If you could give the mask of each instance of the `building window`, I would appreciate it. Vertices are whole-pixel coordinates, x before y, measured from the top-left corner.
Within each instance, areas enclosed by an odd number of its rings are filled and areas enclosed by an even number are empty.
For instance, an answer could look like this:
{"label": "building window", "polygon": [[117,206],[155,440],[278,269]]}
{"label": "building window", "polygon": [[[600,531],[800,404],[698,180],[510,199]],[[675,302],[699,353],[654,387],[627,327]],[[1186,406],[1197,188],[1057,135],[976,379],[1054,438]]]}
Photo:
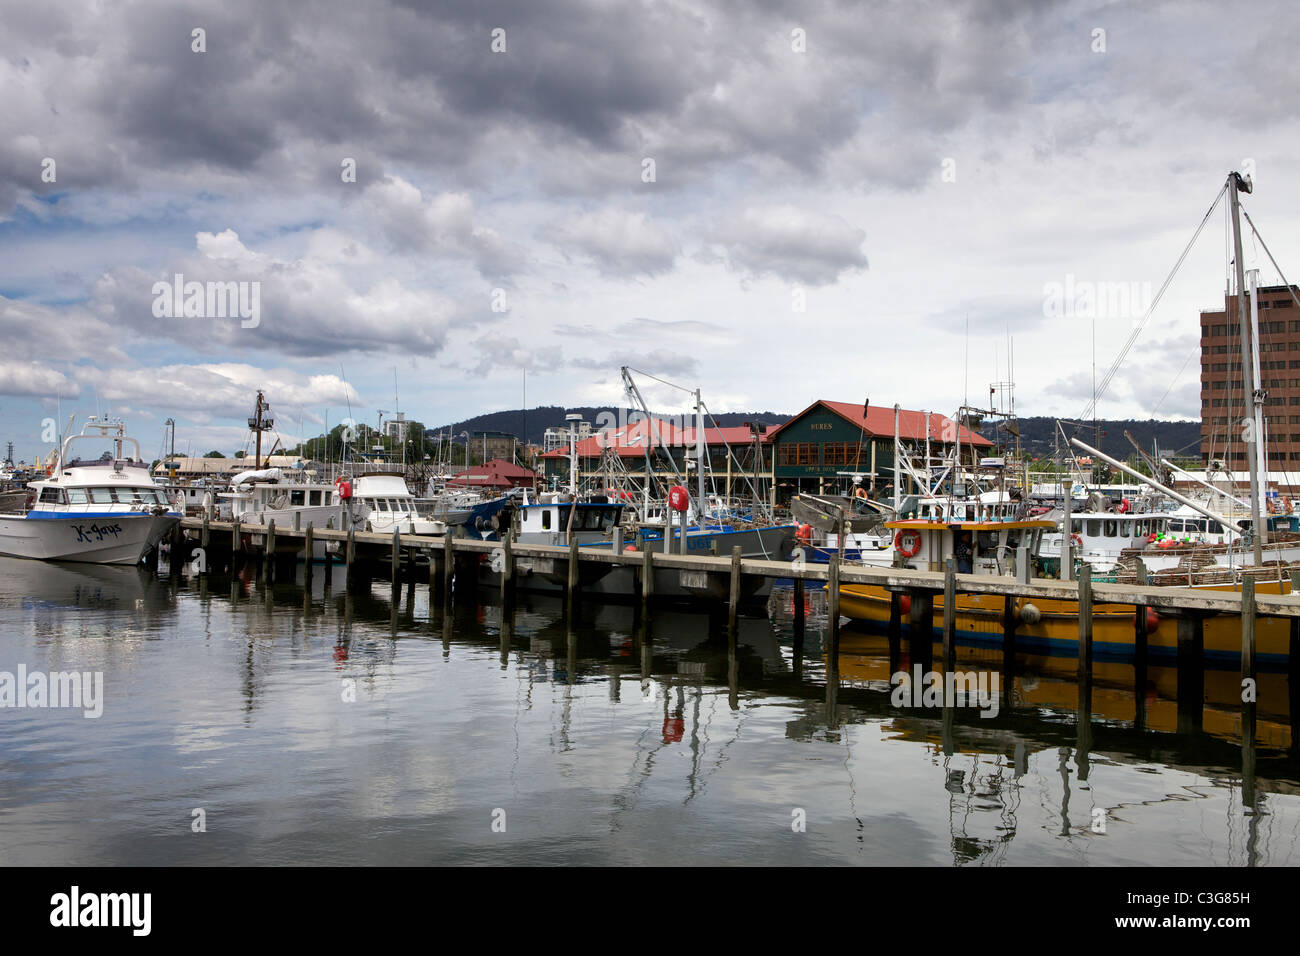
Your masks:
{"label": "building window", "polygon": [[812,443],[790,443],[780,445],[780,464],[784,466],[801,465],[819,465],[818,454],[819,445]]}
{"label": "building window", "polygon": [[840,443],[823,443],[822,448],[822,465],[854,465],[861,462],[860,445],[856,442],[842,442]]}

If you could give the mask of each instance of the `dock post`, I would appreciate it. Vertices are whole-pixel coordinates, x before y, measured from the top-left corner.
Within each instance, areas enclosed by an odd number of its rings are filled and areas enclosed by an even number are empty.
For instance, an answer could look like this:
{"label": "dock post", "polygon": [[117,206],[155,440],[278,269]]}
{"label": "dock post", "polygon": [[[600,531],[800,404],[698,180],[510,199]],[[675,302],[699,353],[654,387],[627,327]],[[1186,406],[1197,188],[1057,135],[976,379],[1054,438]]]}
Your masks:
{"label": "dock post", "polygon": [[793,586],[793,620],[794,634],[796,641],[802,642],[806,625],[805,605],[806,595],[806,585],[802,576],[794,577]]}
{"label": "dock post", "polygon": [[839,625],[840,609],[839,579],[840,571],[840,555],[837,553],[830,556],[828,567],[828,611],[830,635],[830,658],[835,674],[838,681],[838,658],[840,638],[840,629]]}
{"label": "dock post", "polygon": [[241,520],[237,517],[232,520],[231,541],[232,567],[233,569],[234,555],[240,553],[241,537]]}
{"label": "dock post", "polygon": [[805,607],[806,593],[805,579],[801,576],[796,576],[794,580],[793,600],[794,604],[793,611],[794,616],[793,637],[793,673],[796,680],[802,680],[804,643],[805,639],[806,621]]}
{"label": "dock post", "polygon": [[1077,676],[1080,682],[1091,678],[1093,625],[1092,614],[1092,582],[1091,566],[1085,562],[1081,566],[1078,578],[1078,657]]}
{"label": "dock post", "polygon": [[500,589],[501,601],[503,609],[503,616],[506,612],[505,609],[514,596],[514,583],[515,562],[512,550],[513,529],[506,533],[502,543],[503,561],[501,574]]}
{"label": "dock post", "polygon": [[955,667],[955,623],[956,601],[955,560],[951,557],[947,557],[945,564],[943,622],[943,645],[945,673],[950,673]]}
{"label": "dock post", "polygon": [[[1138,730],[1145,730],[1147,717],[1146,710],[1146,693],[1149,633],[1148,620],[1148,608],[1145,604],[1135,605],[1134,646],[1134,678],[1135,706],[1134,727]],[[1136,577],[1136,584],[1146,587],[1149,583],[1149,575],[1144,565],[1139,564]]]}
{"label": "dock post", "polygon": [[393,531],[392,542],[390,572],[390,579],[392,584],[397,585],[400,583],[400,560],[401,554],[400,535],[400,531],[396,526]]}
{"label": "dock post", "polygon": [[439,592],[437,576],[438,561],[431,548],[429,552],[428,578],[429,600],[430,608],[434,607],[439,597]]}
{"label": "dock post", "polygon": [[731,562],[728,619],[728,627],[731,639],[734,645],[741,588],[741,572],[742,550],[739,545],[732,548]]}
{"label": "dock post", "polygon": [[275,547],[276,538],[274,518],[268,522],[264,536],[264,574],[269,581],[274,573]]}
{"label": "dock post", "polygon": [[623,529],[621,525],[613,528],[613,553],[618,556],[622,555],[624,551],[623,538]]}
{"label": "dock post", "polygon": [[314,523],[309,521],[305,530],[304,543],[304,585],[306,590],[310,591],[313,571],[314,545]]}
{"label": "dock post", "polygon": [[1256,686],[1256,627],[1257,609],[1255,597],[1255,579],[1249,575],[1244,575],[1242,582],[1242,651],[1241,666],[1243,777],[1243,806],[1254,806],[1254,788],[1257,684]]}
{"label": "dock post", "polygon": [[355,526],[350,524],[347,536],[345,557],[346,579],[347,583],[346,590],[351,591],[354,584],[354,567],[356,547],[355,542]]}
{"label": "dock post", "polygon": [[642,553],[641,586],[641,607],[643,620],[648,620],[654,589],[653,554],[653,550],[647,543]]}
{"label": "dock post", "polygon": [[567,572],[566,593],[566,614],[571,618],[574,613],[578,590],[579,567],[578,550],[578,539],[575,535],[571,535],[568,543],[569,553]]}
{"label": "dock post", "polygon": [[[202,516],[202,524],[200,534],[200,545],[206,554],[209,548],[210,541],[209,516],[208,512],[205,510]],[[206,572],[206,558],[202,565],[203,572]]]}
{"label": "dock post", "polygon": [[442,578],[444,601],[449,609],[453,598],[454,562],[454,537],[449,527],[444,534],[444,554]]}
{"label": "dock post", "polygon": [[888,638],[891,656],[891,660],[897,656],[901,643],[901,595],[895,591],[890,591],[890,613],[888,627]]}
{"label": "dock post", "polygon": [[1256,676],[1256,623],[1257,607],[1255,597],[1255,579],[1248,574],[1243,576],[1241,595],[1242,646],[1241,665],[1241,676],[1243,684],[1248,680],[1254,683]]}

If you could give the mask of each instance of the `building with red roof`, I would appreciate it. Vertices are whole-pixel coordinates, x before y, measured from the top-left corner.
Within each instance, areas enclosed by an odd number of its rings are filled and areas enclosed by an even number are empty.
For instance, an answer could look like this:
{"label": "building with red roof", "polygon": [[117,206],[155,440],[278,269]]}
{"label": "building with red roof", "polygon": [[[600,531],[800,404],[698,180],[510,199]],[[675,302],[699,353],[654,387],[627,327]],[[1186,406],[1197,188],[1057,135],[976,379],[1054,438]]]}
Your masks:
{"label": "building with red roof", "polygon": [[533,471],[502,459],[493,459],[481,465],[475,465],[463,470],[446,481],[447,487],[460,488],[478,488],[494,490],[508,490],[514,488],[534,489],[537,476]]}

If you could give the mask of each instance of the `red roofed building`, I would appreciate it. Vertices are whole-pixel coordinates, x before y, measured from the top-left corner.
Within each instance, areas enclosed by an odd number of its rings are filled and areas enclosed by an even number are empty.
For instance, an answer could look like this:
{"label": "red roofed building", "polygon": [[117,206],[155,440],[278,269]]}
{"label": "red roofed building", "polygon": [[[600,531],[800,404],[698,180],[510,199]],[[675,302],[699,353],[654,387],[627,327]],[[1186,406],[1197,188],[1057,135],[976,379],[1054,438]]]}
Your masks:
{"label": "red roofed building", "polygon": [[[819,400],[765,436],[773,446],[774,472],[783,499],[792,494],[846,492],[853,474],[863,475],[863,483],[880,491],[893,482],[894,406],[880,406]],[[928,435],[934,454],[942,455],[960,442],[963,462],[975,463],[994,443],[945,415],[899,408],[897,422],[899,438],[911,444],[924,443]]]}
{"label": "red roofed building", "polygon": [[447,481],[446,486],[456,488],[479,488],[495,490],[505,490],[521,487],[531,489],[535,488],[536,474],[532,471],[502,459],[493,459],[484,464],[472,466],[458,473]]}

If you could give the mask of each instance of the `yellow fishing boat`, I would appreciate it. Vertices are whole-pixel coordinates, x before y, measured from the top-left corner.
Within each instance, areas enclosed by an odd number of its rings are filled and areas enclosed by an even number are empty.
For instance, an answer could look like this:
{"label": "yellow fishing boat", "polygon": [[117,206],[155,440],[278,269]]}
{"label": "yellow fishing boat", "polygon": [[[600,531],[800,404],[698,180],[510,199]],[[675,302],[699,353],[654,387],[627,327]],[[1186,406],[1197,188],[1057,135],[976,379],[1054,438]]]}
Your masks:
{"label": "yellow fishing boat", "polygon": [[[1049,521],[1012,521],[943,523],[922,521],[898,521],[885,524],[895,531],[895,548],[905,568],[942,571],[949,556],[955,557],[959,573],[1007,575],[1019,563],[1031,562],[1042,534],[1055,526]],[[1077,649],[1078,601],[1015,598],[1016,647],[1026,651],[1073,654]],[[964,643],[1002,645],[1004,634],[1004,598],[997,595],[957,594],[955,623],[958,640]],[[1135,609],[1131,605],[1093,604],[1093,655],[1096,660],[1131,658],[1135,644]],[[840,587],[840,614],[858,621],[888,626],[891,610],[891,593],[882,586],[847,584]],[[1204,656],[1207,663],[1239,664],[1241,656],[1241,625],[1239,617],[1215,616],[1203,621]],[[1256,629],[1256,659],[1259,667],[1286,665],[1289,648],[1289,621],[1260,617]],[[1148,609],[1148,654],[1151,659],[1172,661],[1177,655],[1177,622]],[[1290,593],[1288,583],[1257,581],[1258,593]],[[943,595],[934,596],[931,628],[943,621]],[[903,627],[909,627],[911,602],[907,594],[900,598]],[[1210,590],[1238,590],[1236,583],[1200,586]]]}

